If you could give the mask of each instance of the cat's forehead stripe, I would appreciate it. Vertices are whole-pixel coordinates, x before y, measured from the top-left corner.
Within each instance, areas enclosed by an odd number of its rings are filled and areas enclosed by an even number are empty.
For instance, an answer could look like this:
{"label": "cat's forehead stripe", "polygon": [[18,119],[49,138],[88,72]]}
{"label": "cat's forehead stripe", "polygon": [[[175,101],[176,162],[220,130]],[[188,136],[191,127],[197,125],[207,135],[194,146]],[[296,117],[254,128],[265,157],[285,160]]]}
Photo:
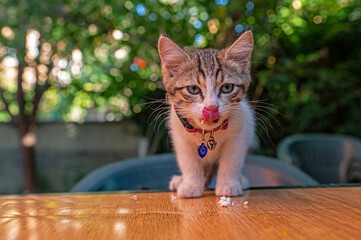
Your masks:
{"label": "cat's forehead stripe", "polygon": [[200,73],[203,77],[205,80],[206,76],[206,75],[202,67],[202,65],[201,56],[197,54],[196,55],[197,57],[198,69]]}
{"label": "cat's forehead stripe", "polygon": [[[206,49],[204,50],[199,50],[194,52],[194,58],[196,58],[198,67],[199,73],[202,77],[202,83],[199,83],[199,78],[201,77],[197,77],[198,84],[201,85],[210,85],[205,83],[205,81],[209,80],[213,80],[215,79],[217,83],[222,83],[224,79],[222,72],[221,74],[222,68],[218,58],[219,51],[214,49]],[[212,84],[214,89],[217,85]],[[213,81],[209,81],[212,82],[213,84]]]}
{"label": "cat's forehead stripe", "polygon": [[218,63],[217,62],[216,58],[218,54],[218,51],[213,49],[207,49],[203,50],[199,50],[195,52],[196,55],[199,60],[199,67],[201,68],[202,72],[208,73],[210,75],[214,75],[217,69],[219,68],[220,64]]}

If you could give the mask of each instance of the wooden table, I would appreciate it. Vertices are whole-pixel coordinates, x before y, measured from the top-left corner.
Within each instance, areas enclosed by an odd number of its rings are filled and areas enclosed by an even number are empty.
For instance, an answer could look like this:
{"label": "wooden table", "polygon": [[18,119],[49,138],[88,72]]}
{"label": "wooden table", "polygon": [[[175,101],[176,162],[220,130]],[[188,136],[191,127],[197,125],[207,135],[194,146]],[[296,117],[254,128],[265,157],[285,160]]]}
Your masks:
{"label": "wooden table", "polygon": [[[361,239],[361,187],[345,187],[340,188],[273,189],[245,191],[244,196],[232,199],[233,205],[226,207],[220,207],[217,203],[220,197],[215,197],[213,192],[206,192],[205,197],[197,199],[172,199],[173,193],[103,194],[87,195],[58,195],[42,196],[36,195],[0,197],[0,239],[28,239],[33,240],[48,239],[52,240],[59,239],[196,239],[342,239]],[[246,200],[250,204],[243,204]]]}

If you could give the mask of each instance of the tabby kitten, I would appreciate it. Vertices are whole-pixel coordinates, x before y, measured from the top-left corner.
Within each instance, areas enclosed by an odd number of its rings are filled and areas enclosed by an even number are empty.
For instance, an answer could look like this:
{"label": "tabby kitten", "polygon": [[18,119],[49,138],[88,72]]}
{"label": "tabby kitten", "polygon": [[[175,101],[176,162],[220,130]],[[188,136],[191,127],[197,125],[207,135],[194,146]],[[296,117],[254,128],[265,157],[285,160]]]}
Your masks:
{"label": "tabby kitten", "polygon": [[174,176],[170,182],[170,189],[176,191],[180,198],[202,197],[205,185],[210,181],[217,166],[218,172],[216,187],[215,191],[217,196],[238,196],[242,194],[241,173],[247,151],[254,136],[255,124],[253,112],[246,98],[246,92],[251,82],[250,71],[250,60],[253,47],[253,35],[251,31],[246,31],[229,47],[223,50],[207,49],[187,53],[174,43],[171,39],[164,35],[159,38],[158,48],[162,64],[163,82],[171,107],[168,123],[177,161],[181,171],[182,176]]}

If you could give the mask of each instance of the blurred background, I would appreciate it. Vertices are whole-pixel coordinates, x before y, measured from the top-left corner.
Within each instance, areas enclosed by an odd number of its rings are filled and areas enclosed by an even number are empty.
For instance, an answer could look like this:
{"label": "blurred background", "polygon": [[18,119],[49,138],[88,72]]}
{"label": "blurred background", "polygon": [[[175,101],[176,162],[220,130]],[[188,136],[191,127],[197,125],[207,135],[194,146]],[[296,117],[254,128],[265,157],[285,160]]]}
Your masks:
{"label": "blurred background", "polygon": [[160,33],[165,32],[176,42],[187,50],[198,48],[225,48],[247,29],[252,29],[255,39],[255,45],[252,57],[252,84],[248,94],[257,116],[258,145],[254,153],[276,157],[279,142],[287,136],[299,133],[335,133],[361,138],[361,3],[357,0],[269,0],[258,1],[203,0],[155,0],[135,1],[113,0],[0,0],[0,194],[31,192],[68,192],[74,184],[92,170],[109,163],[133,157],[138,157],[173,151],[164,122],[166,109],[157,43]]}

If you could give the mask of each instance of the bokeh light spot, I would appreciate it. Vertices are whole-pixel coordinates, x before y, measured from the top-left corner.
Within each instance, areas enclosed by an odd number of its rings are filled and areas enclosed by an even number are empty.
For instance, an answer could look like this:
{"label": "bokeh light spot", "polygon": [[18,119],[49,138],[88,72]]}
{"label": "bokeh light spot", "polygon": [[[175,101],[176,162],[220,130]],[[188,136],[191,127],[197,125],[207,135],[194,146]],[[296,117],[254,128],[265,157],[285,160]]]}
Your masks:
{"label": "bokeh light spot", "polygon": [[144,16],[146,13],[146,9],[143,4],[138,4],[136,8],[136,11],[139,16]]}
{"label": "bokeh light spot", "polygon": [[203,26],[202,22],[198,20],[196,20],[193,24],[193,26],[197,29],[201,29]]}
{"label": "bokeh light spot", "polygon": [[93,35],[97,33],[97,26],[94,24],[90,24],[88,28],[89,33]]}
{"label": "bokeh light spot", "polygon": [[116,40],[121,40],[123,37],[123,32],[117,29],[115,29],[112,33],[113,38]]}
{"label": "bokeh light spot", "polygon": [[243,32],[244,28],[243,25],[239,24],[238,23],[235,27],[235,31],[238,33],[239,33]]}
{"label": "bokeh light spot", "polygon": [[130,65],[130,70],[134,72],[136,72],[138,69],[139,68],[137,64],[134,63]]}
{"label": "bokeh light spot", "polygon": [[251,16],[247,18],[247,22],[251,25],[255,23],[255,18],[252,16]]}
{"label": "bokeh light spot", "polygon": [[313,20],[315,24],[320,24],[322,21],[322,17],[318,15],[316,16],[315,16]]}
{"label": "bokeh light spot", "polygon": [[300,0],[294,0],[292,3],[293,8],[297,10],[302,8],[302,4]]}
{"label": "bokeh light spot", "polygon": [[133,107],[133,112],[136,113],[140,113],[141,111],[141,106],[138,104]]}
{"label": "bokeh light spot", "polygon": [[139,60],[137,64],[140,68],[143,68],[147,66],[147,62],[144,60]]}
{"label": "bokeh light spot", "polygon": [[14,39],[15,35],[13,30],[9,27],[7,26],[5,26],[1,28],[1,34],[6,38],[10,40]]}
{"label": "bokeh light spot", "polygon": [[158,76],[156,73],[152,73],[150,76],[150,80],[154,82],[158,80],[159,77]]}
{"label": "bokeh light spot", "polygon": [[205,47],[206,45],[206,41],[205,37],[201,34],[197,34],[195,37],[194,45],[197,47]]}
{"label": "bokeh light spot", "polygon": [[184,17],[184,13],[182,12],[177,12],[176,14],[176,18],[179,20],[183,19]]}
{"label": "bokeh light spot", "polygon": [[268,63],[273,65],[274,64],[276,63],[276,57],[272,56],[269,56],[267,61]]}
{"label": "bokeh light spot", "polygon": [[129,10],[131,10],[133,7],[134,6],[132,2],[130,1],[126,1],[124,4],[125,7]]}
{"label": "bokeh light spot", "polygon": [[209,17],[208,13],[206,12],[202,12],[200,15],[200,19],[204,21],[206,21]]}
{"label": "bokeh light spot", "polygon": [[251,16],[252,14],[252,10],[246,10],[245,12],[245,16]]}
{"label": "bokeh light spot", "polygon": [[162,15],[162,16],[164,19],[168,19],[172,16],[171,15],[168,11],[165,11]]}
{"label": "bokeh light spot", "polygon": [[114,121],[115,119],[115,114],[113,113],[108,113],[106,116],[107,121]]}
{"label": "bokeh light spot", "polygon": [[361,8],[357,8],[351,12],[348,17],[349,20],[351,21],[355,21],[359,19],[360,17],[361,19]]}
{"label": "bokeh light spot", "polygon": [[117,50],[116,50],[114,54],[117,59],[121,59],[125,58],[127,54],[127,50],[125,48],[121,48]]}
{"label": "bokeh light spot", "polygon": [[228,4],[228,0],[215,0],[215,3],[220,6],[226,6]]}
{"label": "bokeh light spot", "polygon": [[155,91],[157,89],[157,85],[153,82],[150,82],[148,85],[148,89],[151,91]]}
{"label": "bokeh light spot", "polygon": [[252,10],[254,7],[254,3],[251,1],[250,1],[246,3],[246,7],[248,10]]}
{"label": "bokeh light spot", "polygon": [[19,63],[17,58],[11,56],[7,56],[3,59],[3,63],[5,67],[9,68],[13,67],[17,67],[18,63]]}
{"label": "bokeh light spot", "polygon": [[148,16],[151,21],[154,21],[158,19],[158,17],[156,13],[152,13]]}
{"label": "bokeh light spot", "polygon": [[219,20],[217,19],[213,19],[209,20],[207,24],[209,29],[210,33],[213,34],[217,33],[219,28]]}

